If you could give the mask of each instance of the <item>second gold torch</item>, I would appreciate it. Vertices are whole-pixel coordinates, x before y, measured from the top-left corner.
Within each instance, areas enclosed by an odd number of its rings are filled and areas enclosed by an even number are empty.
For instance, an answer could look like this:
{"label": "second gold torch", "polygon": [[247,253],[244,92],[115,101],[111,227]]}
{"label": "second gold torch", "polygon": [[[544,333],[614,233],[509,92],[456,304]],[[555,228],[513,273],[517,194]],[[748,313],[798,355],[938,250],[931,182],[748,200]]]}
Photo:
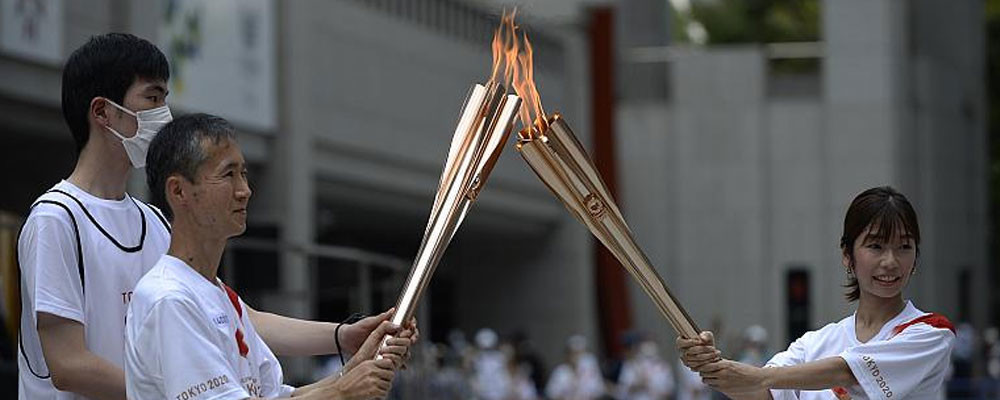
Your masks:
{"label": "second gold torch", "polygon": [[509,69],[515,90],[523,102],[519,115],[523,128],[518,134],[517,148],[529,166],[567,208],[575,218],[585,225],[639,283],[646,293],[680,336],[694,338],[698,336],[699,328],[673,295],[641,249],[637,245],[630,230],[597,170],[584,149],[559,113],[548,116],[542,107],[540,97],[534,81],[533,58],[533,49],[525,33],[516,38],[524,44],[515,44],[514,49],[524,49],[516,58],[516,65]]}
{"label": "second gold torch", "polygon": [[600,176],[584,149],[560,115],[557,113],[550,118],[540,114],[535,123],[519,132],[517,148],[522,156],[536,174],[562,202],[576,219],[586,225],[589,229],[639,283],[680,336],[691,338],[697,337],[699,330],[694,322],[670,291],[645,255],[636,243],[628,226]]}

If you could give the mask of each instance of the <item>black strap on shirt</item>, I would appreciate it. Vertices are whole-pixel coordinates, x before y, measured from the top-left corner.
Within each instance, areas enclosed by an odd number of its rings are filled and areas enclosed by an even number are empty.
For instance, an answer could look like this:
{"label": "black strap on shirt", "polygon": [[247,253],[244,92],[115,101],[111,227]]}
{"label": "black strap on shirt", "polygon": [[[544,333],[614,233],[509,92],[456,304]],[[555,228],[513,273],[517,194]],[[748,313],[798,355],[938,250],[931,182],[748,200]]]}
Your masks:
{"label": "black strap on shirt", "polygon": [[[74,201],[99,231],[119,249],[128,253],[134,253],[142,250],[147,230],[146,215],[134,200],[129,196],[139,213],[141,220],[141,232],[138,245],[130,247],[124,246],[113,237],[104,227],[100,225],[80,200],[67,192],[57,189],[52,189],[46,193],[57,193],[69,198]],[[78,223],[75,215],[66,204],[52,200],[43,199],[35,202],[29,209],[29,215],[38,204],[50,204],[62,208],[70,218],[74,229],[77,255],[77,266],[83,294],[85,294],[85,271],[81,237]],[[43,376],[35,371],[24,351],[23,342],[23,336],[19,332],[18,339],[19,349],[31,374],[40,379],[50,379],[51,374]],[[169,225],[164,217],[150,206],[151,211],[155,214],[169,234],[171,231]],[[22,304],[26,303],[22,289],[21,291],[22,280],[19,275],[17,282]],[[18,263],[18,273],[20,274],[19,258],[15,251],[15,259]],[[24,224],[17,236],[18,243]]]}
{"label": "black strap on shirt", "polygon": [[144,202],[143,203],[157,218],[161,223],[164,228],[168,233],[172,233],[170,225],[167,221],[163,214],[156,208]]}
{"label": "black strap on shirt", "polygon": [[[70,218],[74,229],[76,246],[77,260],[77,266],[81,284],[81,289],[85,294],[85,272],[81,239],[78,224],[74,214],[67,205],[56,201],[48,200],[39,200],[30,207],[29,214],[38,204],[49,204],[57,206],[63,209]],[[24,351],[23,342],[23,336],[19,331],[18,338],[19,351],[24,359],[30,373],[40,379],[49,379],[52,374],[42,375],[37,373],[31,365],[31,361]],[[18,290],[22,304],[28,303],[24,298],[24,294],[21,289],[22,281],[21,276],[17,278]],[[16,253],[19,245],[15,246],[15,259],[18,264],[17,270],[20,275],[20,270],[19,257]],[[19,231],[16,239],[18,243],[24,227],[24,224]],[[19,329],[23,323],[19,322]],[[23,314],[19,317],[23,319]]]}
{"label": "black strap on shirt", "polygon": [[124,246],[108,233],[96,220],[79,199],[64,191],[57,189],[53,189],[48,192],[59,193],[71,199],[78,204],[78,205],[91,222],[96,226],[103,235],[107,238],[117,247],[121,250],[129,253],[133,253],[142,250],[147,229],[146,217],[134,200],[129,195],[129,198],[133,203],[138,211],[141,219],[141,233],[138,245],[131,247]]}

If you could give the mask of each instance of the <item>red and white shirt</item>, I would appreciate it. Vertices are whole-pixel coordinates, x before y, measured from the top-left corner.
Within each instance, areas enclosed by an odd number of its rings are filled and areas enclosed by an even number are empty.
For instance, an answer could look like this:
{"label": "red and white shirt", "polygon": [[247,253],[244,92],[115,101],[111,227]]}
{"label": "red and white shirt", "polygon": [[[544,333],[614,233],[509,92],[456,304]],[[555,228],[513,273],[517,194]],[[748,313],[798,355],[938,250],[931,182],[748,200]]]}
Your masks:
{"label": "red and white shirt", "polygon": [[815,331],[808,332],[791,344],[787,350],[777,354],[767,363],[766,367],[790,366],[837,356],[845,360],[859,383],[850,387],[817,391],[781,390],[771,390],[774,400],[788,399],[940,399],[954,339],[954,329],[951,323],[941,315],[924,313],[908,301],[902,312],[886,323],[876,335],[866,342],[860,342],[855,333],[855,314]]}
{"label": "red and white shirt", "polygon": [[218,280],[211,282],[181,260],[165,254],[156,265],[138,283],[128,310],[125,332],[125,369],[127,397],[133,400],[154,399],[201,400],[286,397],[291,393],[292,387],[282,384],[283,374],[276,358],[254,329],[242,300]]}

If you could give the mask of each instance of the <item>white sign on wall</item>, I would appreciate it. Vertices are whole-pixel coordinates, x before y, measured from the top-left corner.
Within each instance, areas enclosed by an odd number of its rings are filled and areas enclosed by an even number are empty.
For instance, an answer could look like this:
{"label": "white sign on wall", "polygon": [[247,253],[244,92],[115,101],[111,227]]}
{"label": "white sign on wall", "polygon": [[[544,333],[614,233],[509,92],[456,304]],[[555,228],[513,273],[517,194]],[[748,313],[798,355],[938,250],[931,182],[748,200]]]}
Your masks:
{"label": "white sign on wall", "polygon": [[63,0],[0,0],[0,50],[7,54],[34,61],[57,65],[61,63],[63,58],[64,14],[64,5]]}
{"label": "white sign on wall", "polygon": [[274,9],[272,0],[164,0],[159,35],[159,46],[169,59],[171,70],[169,103],[186,110],[216,114],[236,123],[267,132],[276,128],[275,83]]}

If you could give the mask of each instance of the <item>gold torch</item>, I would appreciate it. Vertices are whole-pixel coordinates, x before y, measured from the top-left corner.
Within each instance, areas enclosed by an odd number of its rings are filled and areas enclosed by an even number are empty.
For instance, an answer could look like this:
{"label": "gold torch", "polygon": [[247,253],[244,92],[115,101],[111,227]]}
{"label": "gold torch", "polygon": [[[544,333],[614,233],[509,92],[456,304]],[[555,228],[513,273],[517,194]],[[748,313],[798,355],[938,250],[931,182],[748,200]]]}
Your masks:
{"label": "gold torch", "polygon": [[516,146],[525,161],[545,184],[567,208],[575,218],[585,225],[618,260],[640,285],[678,334],[687,338],[696,338],[700,332],[694,322],[670,291],[634,239],[632,233],[590,158],[565,121],[559,113],[547,117],[541,106],[540,98],[533,80],[533,58],[531,44],[524,35],[524,53],[518,55],[517,64],[513,71],[513,86],[525,103],[520,112],[523,129],[519,132]]}
{"label": "gold torch", "polygon": [[490,81],[484,85],[476,83],[470,91],[462,109],[443,170],[422,241],[396,306],[391,322],[399,326],[410,320],[420,299],[449,243],[484,185],[498,158],[510,134],[521,103],[520,98],[513,94],[507,94],[506,87],[497,79],[507,74],[500,70],[500,64],[512,65],[517,52],[513,38],[513,15],[505,15],[493,41],[493,70]]}

